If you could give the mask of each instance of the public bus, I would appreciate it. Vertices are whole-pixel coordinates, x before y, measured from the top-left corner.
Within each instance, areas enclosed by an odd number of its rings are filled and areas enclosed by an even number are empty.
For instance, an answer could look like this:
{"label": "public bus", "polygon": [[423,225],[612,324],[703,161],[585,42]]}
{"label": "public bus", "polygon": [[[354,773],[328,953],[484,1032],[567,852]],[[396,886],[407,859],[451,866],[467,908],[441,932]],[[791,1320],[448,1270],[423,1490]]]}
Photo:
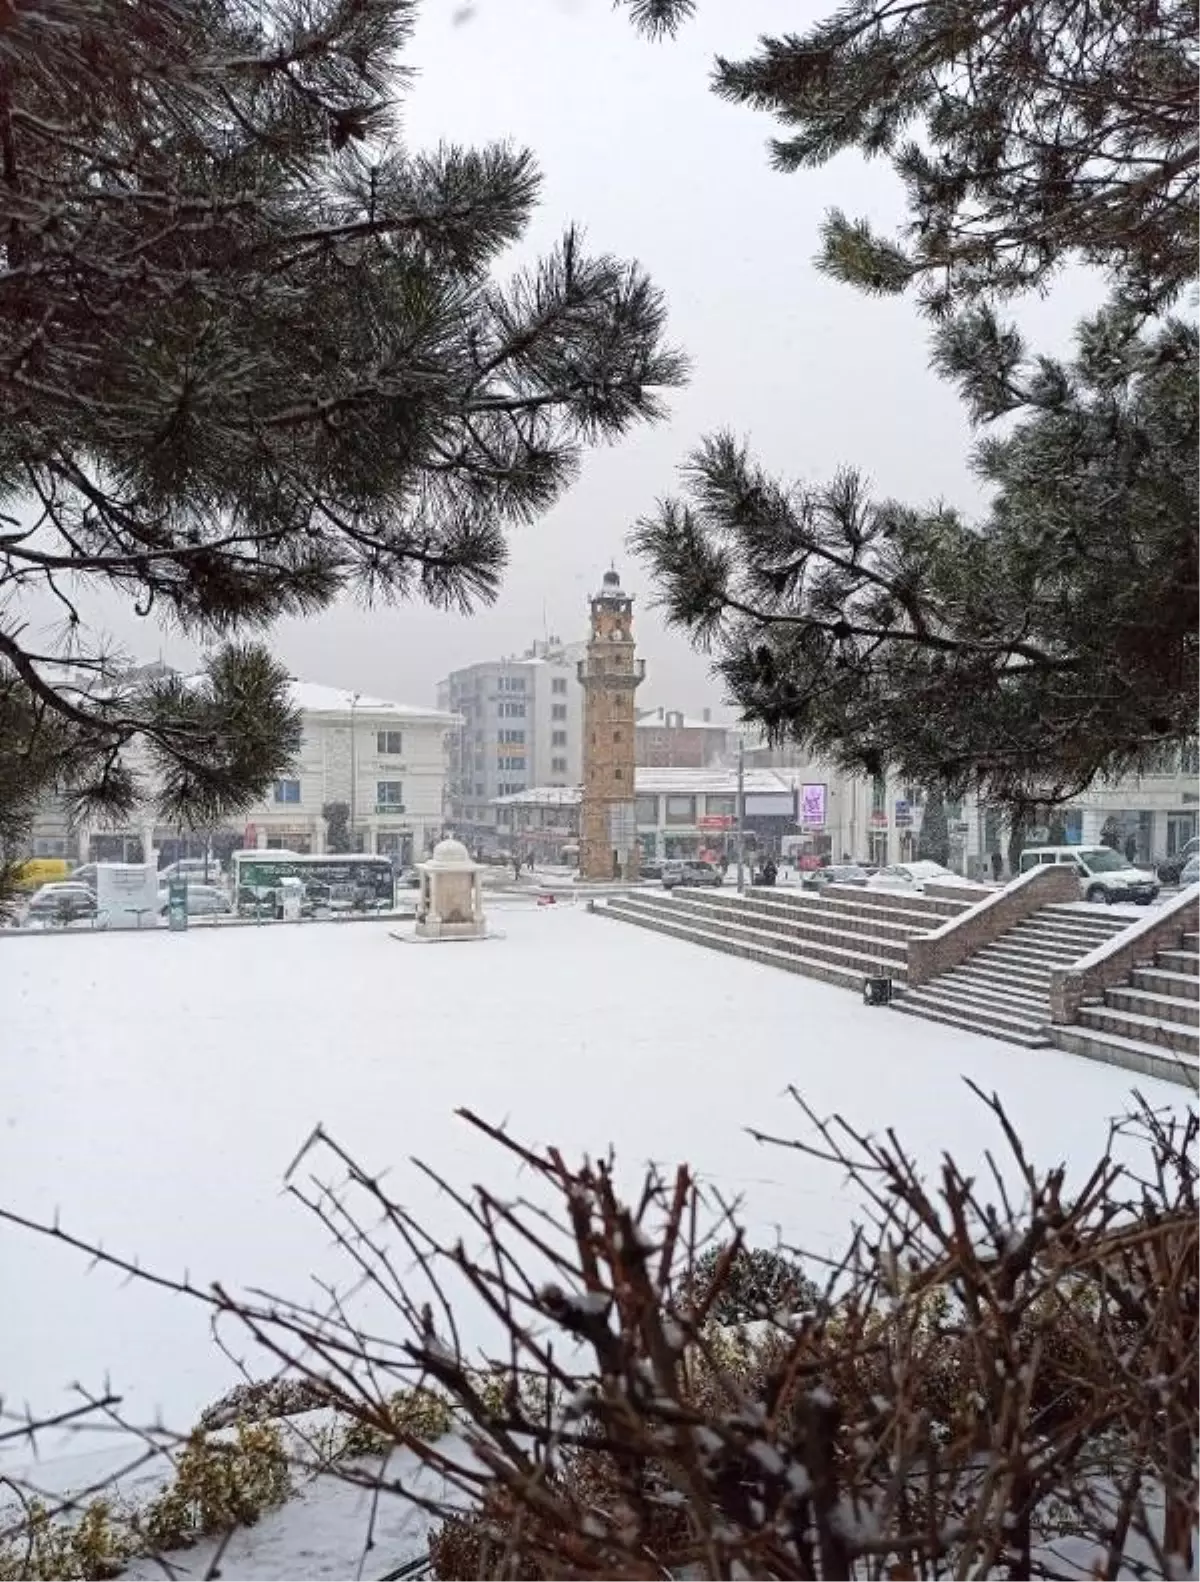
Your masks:
{"label": "public bus", "polygon": [[305,855],[276,850],[262,849],[232,853],[233,909],[241,916],[281,916],[281,880],[298,877],[304,887],[302,910],[307,915],[323,911],[362,911],[390,909],[394,904],[394,873],[391,858],[382,855],[348,854]]}

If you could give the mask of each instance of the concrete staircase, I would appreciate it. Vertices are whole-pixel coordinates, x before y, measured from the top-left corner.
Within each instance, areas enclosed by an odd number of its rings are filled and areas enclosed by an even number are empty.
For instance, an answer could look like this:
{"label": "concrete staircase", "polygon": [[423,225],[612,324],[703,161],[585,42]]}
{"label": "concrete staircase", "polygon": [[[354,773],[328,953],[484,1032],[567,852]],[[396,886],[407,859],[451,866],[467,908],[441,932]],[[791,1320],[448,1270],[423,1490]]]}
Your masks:
{"label": "concrete staircase", "polygon": [[741,896],[732,891],[683,888],[668,892],[649,890],[598,900],[592,905],[595,915],[629,923],[858,991],[865,976],[887,975],[894,980],[894,992],[901,992],[906,975],[906,941],[965,910],[971,902],[864,890],[856,887],[829,885],[820,896],[787,890],[752,890]]}
{"label": "concrete staircase", "polygon": [[1200,933],[1186,933],[1179,948],[1157,952],[1152,966],[1134,968],[1128,985],[1105,989],[1102,1002],[1081,1007],[1077,1023],[1051,1027],[1050,1038],[1057,1048],[1149,1075],[1195,1087],[1200,1077]]}
{"label": "concrete staircase", "polygon": [[1043,907],[949,971],[907,991],[896,1009],[1027,1047],[1045,1046],[1051,1042],[1049,992],[1051,968],[1070,965],[1129,926],[1126,917],[1114,917],[1102,908],[1076,903],[1056,903]]}

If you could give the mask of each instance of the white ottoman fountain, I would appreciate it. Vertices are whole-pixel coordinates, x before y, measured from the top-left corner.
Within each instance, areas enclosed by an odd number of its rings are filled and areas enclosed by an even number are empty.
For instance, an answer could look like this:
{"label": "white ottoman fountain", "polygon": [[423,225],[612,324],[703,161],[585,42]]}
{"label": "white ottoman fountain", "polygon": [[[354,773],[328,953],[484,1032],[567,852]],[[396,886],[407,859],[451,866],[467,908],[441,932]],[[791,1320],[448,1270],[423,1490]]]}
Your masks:
{"label": "white ottoman fountain", "polygon": [[481,867],[471,857],[466,847],[460,841],[450,838],[439,842],[428,860],[417,865],[421,880],[413,939],[429,941],[477,940],[487,938],[488,931],[482,903]]}

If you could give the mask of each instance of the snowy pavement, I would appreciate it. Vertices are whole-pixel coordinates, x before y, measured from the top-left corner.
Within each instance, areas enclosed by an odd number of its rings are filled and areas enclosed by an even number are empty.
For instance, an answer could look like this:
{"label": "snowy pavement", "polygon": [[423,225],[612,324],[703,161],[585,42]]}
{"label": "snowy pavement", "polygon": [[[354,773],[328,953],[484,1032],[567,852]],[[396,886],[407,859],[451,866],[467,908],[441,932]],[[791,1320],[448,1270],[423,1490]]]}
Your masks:
{"label": "snowy pavement", "polygon": [[[792,1136],[805,1128],[784,1090],[794,1083],[819,1113],[839,1112],[862,1129],[890,1127],[931,1167],[945,1148],[970,1165],[999,1138],[964,1076],[1000,1093],[1036,1159],[1090,1168],[1133,1085],[1126,1073],[1049,1049],[1024,1050],[864,1005],[850,993],[660,936],[604,926],[580,907],[504,907],[501,939],[463,946],[404,948],[385,926],[275,928],[8,940],[1,949],[0,1204],[35,1218],[61,1213],[64,1228],[167,1272],[304,1296],[311,1277],[345,1274],[327,1238],[280,1189],[283,1171],[319,1120],[371,1170],[389,1170],[392,1192],[442,1232],[453,1228],[452,1210],[408,1162],[418,1155],[459,1186],[508,1180],[508,1162],[452,1114],[464,1105],[533,1143],[557,1143],[569,1157],[613,1148],[631,1176],[648,1160],[689,1163],[731,1195],[742,1194],[751,1237],[836,1252],[855,1208],[836,1169],[752,1141],[747,1126]],[[86,1267],[83,1257],[0,1223],[5,1312],[0,1394],[49,1412],[74,1379],[96,1390],[108,1375],[134,1417],[145,1422],[157,1409],[178,1429],[234,1381],[231,1367],[212,1344],[203,1313],[176,1298]],[[1181,1105],[1180,1090],[1145,1081],[1139,1085],[1156,1104]]]}

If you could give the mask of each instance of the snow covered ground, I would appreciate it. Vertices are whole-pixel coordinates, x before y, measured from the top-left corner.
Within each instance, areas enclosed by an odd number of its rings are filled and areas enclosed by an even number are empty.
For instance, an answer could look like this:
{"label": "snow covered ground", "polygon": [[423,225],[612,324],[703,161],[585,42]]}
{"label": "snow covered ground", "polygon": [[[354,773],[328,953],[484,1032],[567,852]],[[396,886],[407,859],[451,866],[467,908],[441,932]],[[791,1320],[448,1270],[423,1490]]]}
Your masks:
{"label": "snow covered ground", "polygon": [[[931,1166],[945,1148],[971,1163],[999,1139],[963,1076],[1000,1093],[1036,1158],[1090,1167],[1133,1085],[1126,1073],[1051,1050],[1027,1051],[863,1005],[847,992],[589,916],[582,906],[537,907],[516,901],[494,910],[504,937],[480,945],[404,947],[385,925],[272,928],[1,940],[0,1204],[35,1218],[61,1217],[64,1228],[165,1271],[303,1296],[312,1277],[345,1273],[327,1238],[280,1189],[282,1173],[319,1120],[369,1168],[390,1171],[394,1193],[440,1229],[450,1227],[452,1210],[407,1162],[418,1155],[459,1185],[506,1181],[507,1163],[452,1113],[460,1104],[570,1156],[614,1148],[631,1174],[646,1161],[687,1162],[743,1201],[752,1237],[836,1251],[854,1210],[837,1171],[751,1140],[746,1126],[795,1136],[803,1119],[783,1094],[794,1083],[819,1113],[840,1112],[863,1129],[891,1127]],[[158,1411],[178,1429],[235,1380],[231,1367],[212,1344],[203,1313],[175,1297],[93,1270],[77,1254],[0,1223],[0,1260],[5,1292],[0,1394],[49,1412],[74,1380],[98,1390],[107,1378],[142,1422]],[[1182,1103],[1180,1090],[1143,1081],[1142,1090],[1163,1106]]]}

